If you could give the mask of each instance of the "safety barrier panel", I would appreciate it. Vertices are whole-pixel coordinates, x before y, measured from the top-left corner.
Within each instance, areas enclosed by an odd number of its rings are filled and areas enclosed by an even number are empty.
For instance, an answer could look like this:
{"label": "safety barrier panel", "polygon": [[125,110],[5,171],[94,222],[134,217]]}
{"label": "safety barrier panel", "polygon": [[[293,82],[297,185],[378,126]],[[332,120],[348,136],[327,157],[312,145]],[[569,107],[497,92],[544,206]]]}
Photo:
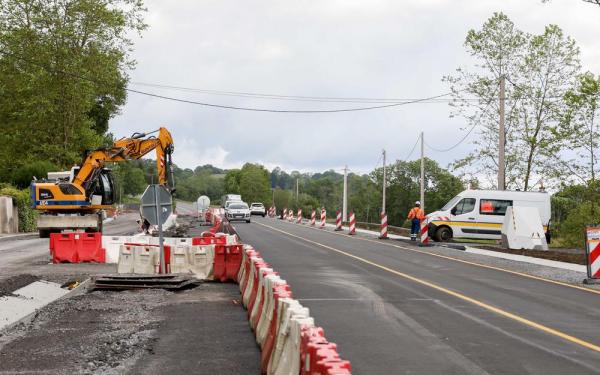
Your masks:
{"label": "safety barrier panel", "polygon": [[427,220],[421,220],[420,227],[420,243],[423,245],[428,245],[429,243],[428,230],[428,225]]}
{"label": "safety barrier panel", "polygon": [[336,226],[335,231],[342,231],[342,216],[340,210],[337,210],[336,215]]}
{"label": "safety barrier panel", "polygon": [[321,219],[320,228],[323,229],[325,228],[326,220],[326,210],[324,208],[321,210],[321,214],[320,219]]}
{"label": "safety barrier panel", "polygon": [[355,215],[353,211],[350,212],[349,227],[349,235],[355,235],[356,231],[356,222]]}
{"label": "safety barrier panel", "polygon": [[298,209],[297,212],[297,224],[301,224],[302,222],[302,209]]}
{"label": "safety barrier panel", "polygon": [[247,245],[243,246],[241,265],[237,275],[243,306],[247,308],[250,328],[254,331],[257,343],[261,349],[261,373],[272,375],[303,374],[338,374],[351,374],[350,362],[340,358],[335,344],[327,341],[323,329],[315,326],[315,322],[309,314],[309,310],[293,298],[290,286],[260,256],[259,252]]}
{"label": "safety barrier panel", "polygon": [[314,209],[311,214],[310,225],[310,226],[314,227],[316,224],[316,212]]}
{"label": "safety barrier panel", "polygon": [[388,229],[387,214],[383,212],[381,214],[381,223],[380,234],[379,239],[388,239]]}
{"label": "safety barrier panel", "polygon": [[291,209],[289,209],[288,214],[288,221],[291,222],[294,220],[293,210]]}
{"label": "safety barrier panel", "polygon": [[105,263],[106,259],[106,254],[105,250],[102,246],[102,237],[101,233],[86,233],[74,232],[72,233],[52,233],[50,236],[49,249],[53,263],[71,263],[88,262]]}

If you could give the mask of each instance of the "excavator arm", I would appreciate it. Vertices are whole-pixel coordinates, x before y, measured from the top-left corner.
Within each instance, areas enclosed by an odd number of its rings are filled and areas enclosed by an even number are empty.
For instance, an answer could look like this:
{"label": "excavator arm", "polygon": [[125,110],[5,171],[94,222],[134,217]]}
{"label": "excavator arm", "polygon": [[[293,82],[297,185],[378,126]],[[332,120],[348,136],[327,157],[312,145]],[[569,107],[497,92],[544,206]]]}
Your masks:
{"label": "excavator arm", "polygon": [[[174,150],[174,145],[171,135],[167,129],[162,127],[156,131],[149,133],[136,133],[131,137],[117,140],[110,149],[103,149],[93,151],[86,156],[79,171],[73,180],[73,184],[83,187],[87,194],[93,189],[96,180],[107,162],[117,162],[129,160],[136,160],[141,158],[153,150],[156,151],[158,178],[159,184],[167,186],[172,192],[174,189],[174,180],[172,174],[172,163],[171,156]],[[158,136],[152,136],[150,135],[158,131]]]}

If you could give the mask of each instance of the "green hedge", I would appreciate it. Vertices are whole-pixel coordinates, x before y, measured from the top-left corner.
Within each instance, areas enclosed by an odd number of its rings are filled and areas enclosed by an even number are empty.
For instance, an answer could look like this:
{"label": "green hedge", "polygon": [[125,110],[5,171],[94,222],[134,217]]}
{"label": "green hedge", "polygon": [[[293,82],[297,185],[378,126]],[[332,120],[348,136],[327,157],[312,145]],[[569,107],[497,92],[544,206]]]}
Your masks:
{"label": "green hedge", "polygon": [[18,209],[19,227],[19,232],[32,232],[37,230],[36,225],[37,212],[31,208],[29,189],[19,190],[9,185],[0,186],[0,195],[10,196],[14,198],[16,201]]}

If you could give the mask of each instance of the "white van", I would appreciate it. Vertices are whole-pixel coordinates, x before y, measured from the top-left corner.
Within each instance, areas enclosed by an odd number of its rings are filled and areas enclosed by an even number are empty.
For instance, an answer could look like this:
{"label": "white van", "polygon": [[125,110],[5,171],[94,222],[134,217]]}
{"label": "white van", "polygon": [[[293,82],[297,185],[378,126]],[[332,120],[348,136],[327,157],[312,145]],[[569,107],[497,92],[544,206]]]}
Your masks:
{"label": "white van", "polygon": [[240,202],[242,201],[241,195],[237,194],[227,194],[221,197],[221,205],[223,208],[227,208],[228,201],[229,202],[233,202],[231,201]]}
{"label": "white van", "polygon": [[447,241],[453,238],[490,239],[499,240],[506,210],[508,206],[534,207],[538,209],[548,243],[550,242],[550,222],[551,214],[550,195],[544,192],[501,191],[497,190],[466,190],[457,195],[438,211],[428,214],[427,219],[429,226],[429,236],[436,241]]}

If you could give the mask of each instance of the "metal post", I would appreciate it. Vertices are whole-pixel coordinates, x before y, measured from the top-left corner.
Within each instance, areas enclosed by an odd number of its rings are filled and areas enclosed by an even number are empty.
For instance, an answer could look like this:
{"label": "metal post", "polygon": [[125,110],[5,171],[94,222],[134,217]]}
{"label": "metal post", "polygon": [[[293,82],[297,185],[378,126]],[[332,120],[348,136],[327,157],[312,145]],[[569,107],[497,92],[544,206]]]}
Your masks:
{"label": "metal post", "polygon": [[158,192],[157,185],[152,185],[154,190],[155,203],[156,207],[156,215],[158,224],[159,236],[159,242],[160,254],[159,252],[160,260],[160,273],[165,274],[166,272],[166,267],[164,250],[163,237],[162,225],[161,220],[161,207]]}
{"label": "metal post", "polygon": [[505,146],[506,141],[505,140],[505,77],[503,74],[500,78],[499,101],[499,147],[498,170],[498,190],[505,190]]}
{"label": "metal post", "polygon": [[296,182],[296,201],[298,201],[299,197],[299,180],[297,177]]}
{"label": "metal post", "polygon": [[343,194],[342,215],[342,220],[343,222],[347,222],[347,174],[348,169],[347,164],[344,169],[343,188]]}
{"label": "metal post", "polygon": [[424,190],[425,185],[425,181],[424,154],[424,132],[421,132],[421,155],[420,176],[420,196],[421,208],[424,213],[425,209]]}
{"label": "metal post", "polygon": [[386,169],[386,153],[385,149],[382,151],[383,155],[383,181],[382,186],[383,184],[382,203],[382,208],[381,212],[384,213],[386,212],[386,186],[387,182]]}

